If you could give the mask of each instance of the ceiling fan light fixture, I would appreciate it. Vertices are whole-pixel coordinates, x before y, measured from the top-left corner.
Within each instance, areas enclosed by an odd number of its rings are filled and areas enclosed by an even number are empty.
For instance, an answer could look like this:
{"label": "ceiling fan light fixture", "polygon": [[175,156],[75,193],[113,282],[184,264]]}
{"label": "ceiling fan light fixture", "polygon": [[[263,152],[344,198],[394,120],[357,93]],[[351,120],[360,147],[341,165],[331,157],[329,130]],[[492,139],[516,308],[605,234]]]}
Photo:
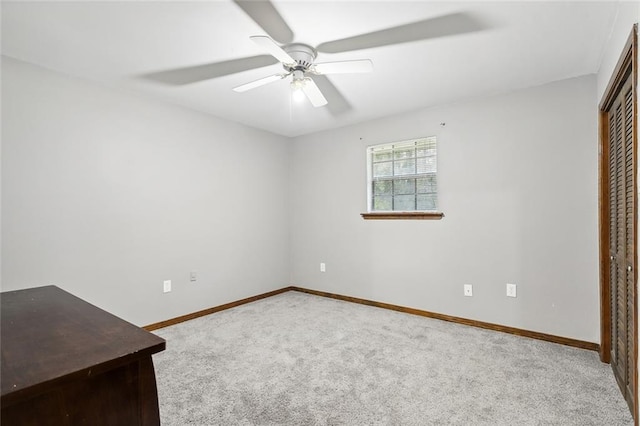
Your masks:
{"label": "ceiling fan light fixture", "polygon": [[290,84],[291,89],[295,92],[300,91],[302,90],[305,85],[305,80],[303,79],[298,79],[294,78]]}
{"label": "ceiling fan light fixture", "polygon": [[293,70],[292,73],[293,78],[290,84],[292,91],[292,96],[294,100],[299,101],[305,97],[303,90],[306,84],[304,72],[300,70]]}
{"label": "ceiling fan light fixture", "polygon": [[294,77],[290,84],[292,92],[292,99],[297,102],[300,102],[305,99],[306,96],[303,90],[305,86],[305,78],[296,77],[294,74]]}

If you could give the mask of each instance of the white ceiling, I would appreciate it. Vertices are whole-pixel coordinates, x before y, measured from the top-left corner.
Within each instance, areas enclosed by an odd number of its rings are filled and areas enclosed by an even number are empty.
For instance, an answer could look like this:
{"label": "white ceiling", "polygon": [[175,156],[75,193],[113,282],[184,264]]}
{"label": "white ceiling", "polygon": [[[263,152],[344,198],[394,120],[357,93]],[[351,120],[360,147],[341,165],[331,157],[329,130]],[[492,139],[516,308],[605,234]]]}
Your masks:
{"label": "white ceiling", "polygon": [[278,64],[182,85],[164,83],[153,77],[162,71],[266,54],[248,36],[267,34],[232,0],[217,1],[45,2],[2,2],[2,54],[115,88],[147,94],[155,98],[282,135],[296,136],[464,99],[490,95],[597,72],[603,50],[616,16],[617,2],[545,2],[317,1],[273,1],[274,6],[293,32],[294,41],[316,46],[322,43],[458,12],[468,13],[483,29],[469,33],[341,53],[318,53],[317,62],[370,58],[375,69],[371,74],[335,75],[327,77],[340,94],[326,93],[330,105],[314,109],[306,99],[294,102],[286,79],[243,93],[231,91],[235,86],[283,71]]}

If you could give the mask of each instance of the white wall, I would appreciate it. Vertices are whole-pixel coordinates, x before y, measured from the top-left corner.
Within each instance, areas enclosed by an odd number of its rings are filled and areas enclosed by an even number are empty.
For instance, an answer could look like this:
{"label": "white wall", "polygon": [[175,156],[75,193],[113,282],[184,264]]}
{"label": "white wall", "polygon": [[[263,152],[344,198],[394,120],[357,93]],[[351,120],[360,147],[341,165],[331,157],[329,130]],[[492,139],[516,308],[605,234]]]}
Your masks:
{"label": "white wall", "polygon": [[[116,92],[6,58],[3,62],[2,197],[2,291],[54,283],[139,325],[147,324],[292,284],[590,341],[598,342],[597,169],[596,108],[601,75],[572,79],[503,96],[426,110],[288,141],[283,138],[176,107]],[[366,145],[436,133],[440,143],[440,204],[446,216],[442,221],[365,221],[358,215],[366,209]],[[508,299],[504,296],[506,282],[518,283],[518,299]],[[174,291],[165,295],[160,290],[164,279],[173,279]],[[463,283],[474,284],[473,298],[462,297]],[[198,284],[187,283],[192,268],[200,272]],[[327,272],[321,275],[317,264],[327,262]]]}
{"label": "white wall", "polygon": [[[597,206],[597,123],[595,75],[554,83],[498,97],[417,112],[296,139],[292,147],[292,280],[295,285],[588,341],[599,342]],[[438,135],[440,206],[446,217],[439,221],[365,221],[359,215],[366,210],[366,167],[365,146],[428,135]],[[505,297],[506,282],[518,284],[518,298]],[[474,297],[463,297],[463,283],[474,284]],[[326,262],[327,273],[319,272],[319,262]]]}
{"label": "white wall", "polygon": [[[51,284],[55,284],[140,326],[287,286],[289,277],[288,224],[288,140],[283,138],[198,113],[103,88],[4,57],[2,63],[2,254],[2,291]],[[173,292],[163,295],[162,284],[165,279],[173,279]],[[199,280],[189,284],[189,271],[197,269]]]}
{"label": "white wall", "polygon": [[615,22],[612,28],[611,34],[602,57],[600,69],[597,75],[598,94],[598,102],[600,102],[612,75],[619,58],[632,30],[634,24],[640,22],[640,2],[636,1],[624,1],[618,3],[618,8]]}

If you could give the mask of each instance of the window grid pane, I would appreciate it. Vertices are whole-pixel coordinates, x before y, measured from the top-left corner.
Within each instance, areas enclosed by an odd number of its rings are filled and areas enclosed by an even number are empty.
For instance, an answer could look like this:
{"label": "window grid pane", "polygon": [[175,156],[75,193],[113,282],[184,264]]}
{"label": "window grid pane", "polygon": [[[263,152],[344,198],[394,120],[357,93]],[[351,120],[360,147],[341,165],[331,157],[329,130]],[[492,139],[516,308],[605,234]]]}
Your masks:
{"label": "window grid pane", "polygon": [[417,180],[413,179],[397,179],[393,181],[393,195],[402,195],[415,194],[416,190],[415,184]]}
{"label": "window grid pane", "polygon": [[371,199],[371,211],[431,211],[437,209],[437,160],[436,141],[435,137],[431,137],[413,141],[370,147]]}
{"label": "window grid pane", "polygon": [[398,160],[394,161],[393,174],[395,176],[399,176],[416,175],[416,159],[411,159],[409,160]]}

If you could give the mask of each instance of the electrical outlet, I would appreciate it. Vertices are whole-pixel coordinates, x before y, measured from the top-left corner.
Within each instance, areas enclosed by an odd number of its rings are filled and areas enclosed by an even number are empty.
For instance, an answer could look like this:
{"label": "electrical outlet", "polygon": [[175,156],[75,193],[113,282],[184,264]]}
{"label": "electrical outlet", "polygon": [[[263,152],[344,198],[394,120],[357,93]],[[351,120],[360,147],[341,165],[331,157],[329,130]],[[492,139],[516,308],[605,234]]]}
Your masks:
{"label": "electrical outlet", "polygon": [[506,286],[506,295],[509,297],[514,297],[515,299],[517,292],[517,288],[516,284],[507,283]]}
{"label": "electrical outlet", "polygon": [[193,282],[197,281],[197,271],[191,271],[190,274],[190,281]]}
{"label": "electrical outlet", "polygon": [[326,266],[324,262],[320,263],[320,272],[326,272]]}
{"label": "electrical outlet", "polygon": [[470,297],[473,296],[472,284],[464,284],[464,296]]}
{"label": "electrical outlet", "polygon": [[163,283],[163,289],[164,293],[172,292],[171,291],[171,280],[165,280]]}

